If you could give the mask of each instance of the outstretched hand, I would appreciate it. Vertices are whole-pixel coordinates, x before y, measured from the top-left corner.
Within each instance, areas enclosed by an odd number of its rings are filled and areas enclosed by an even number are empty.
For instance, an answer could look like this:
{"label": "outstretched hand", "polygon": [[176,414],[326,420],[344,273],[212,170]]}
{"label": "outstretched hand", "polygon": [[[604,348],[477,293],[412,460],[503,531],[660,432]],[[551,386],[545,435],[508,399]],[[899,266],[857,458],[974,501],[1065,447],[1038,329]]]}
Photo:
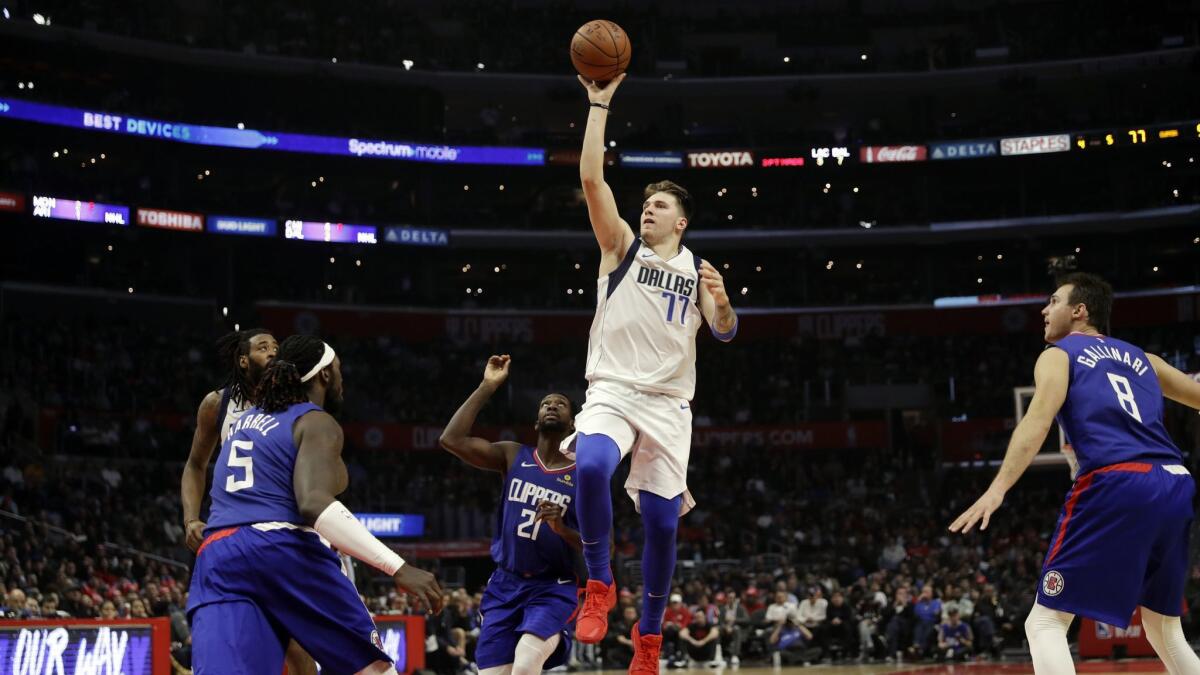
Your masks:
{"label": "outstretched hand", "polygon": [[608,82],[602,87],[595,82],[587,79],[580,75],[577,78],[587,91],[590,102],[608,105],[613,95],[620,84],[626,77],[624,72],[612,80]]}
{"label": "outstretched hand", "polygon": [[504,355],[491,355],[486,366],[483,379],[484,383],[491,385],[498,388],[508,377],[511,360],[511,356],[506,354]]}
{"label": "outstretched hand", "polygon": [[969,533],[973,526],[981,520],[980,531],[986,530],[989,524],[991,515],[1002,505],[1004,496],[1002,492],[989,488],[976,502],[959,516],[948,528],[952,532]]}

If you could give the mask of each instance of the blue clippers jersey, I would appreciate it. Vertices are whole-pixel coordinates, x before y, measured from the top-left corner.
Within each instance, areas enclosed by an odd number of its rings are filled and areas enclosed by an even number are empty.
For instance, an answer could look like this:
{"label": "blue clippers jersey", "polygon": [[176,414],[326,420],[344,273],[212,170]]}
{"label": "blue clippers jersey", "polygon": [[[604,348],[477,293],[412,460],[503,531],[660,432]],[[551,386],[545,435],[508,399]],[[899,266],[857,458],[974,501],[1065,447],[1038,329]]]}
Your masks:
{"label": "blue clippers jersey", "polygon": [[263,522],[282,522],[306,524],[298,511],[293,488],[293,472],[298,451],[293,435],[293,425],[302,415],[321,408],[313,403],[301,403],[275,413],[265,413],[257,407],[247,410],[232,428],[231,433],[222,446],[215,470],[211,491],[212,505],[206,532],[231,526]]}
{"label": "blue clippers jersey", "polygon": [[1082,474],[1106,466],[1136,460],[1182,463],[1182,456],[1163,426],[1163,396],[1157,376],[1146,355],[1140,348],[1114,338],[1073,333],[1054,344],[1068,353],[1070,361],[1070,376],[1067,396],[1057,418],[1076,454]]}
{"label": "blue clippers jersey", "polygon": [[575,465],[551,471],[544,469],[533,448],[522,445],[505,477],[503,498],[497,514],[497,527],[491,547],[491,554],[498,566],[520,576],[555,576],[574,579],[575,573],[572,552],[566,541],[556,534],[542,521],[534,522],[537,505],[545,499],[567,507],[564,523],[578,532],[579,526],[575,511],[576,481]]}

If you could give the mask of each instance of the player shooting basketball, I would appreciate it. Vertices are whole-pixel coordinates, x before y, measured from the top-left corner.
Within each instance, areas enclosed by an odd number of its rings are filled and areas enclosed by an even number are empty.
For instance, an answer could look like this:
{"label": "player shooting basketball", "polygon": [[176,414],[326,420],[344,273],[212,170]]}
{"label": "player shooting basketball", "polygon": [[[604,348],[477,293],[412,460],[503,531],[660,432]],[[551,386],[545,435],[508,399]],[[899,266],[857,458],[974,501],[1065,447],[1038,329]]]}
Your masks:
{"label": "player shooting basketball", "polygon": [[1108,328],[1112,302],[1112,287],[1095,275],[1078,273],[1067,276],[1042,310],[1045,321],[1044,339],[1053,346],[1043,351],[1035,366],[1035,392],[1027,412],[1015,429],[1000,470],[985,494],[951,524],[950,531],[968,533],[978,521],[985,530],[993,513],[1039,451],[1055,417],[1075,452],[1079,472],[1049,544],[1036,601],[1024,625],[1036,672],[1058,675],[1075,672],[1066,635],[1075,613],[1126,629],[1134,611],[1140,605],[1146,636],[1170,673],[1200,673],[1200,661],[1185,639],[1180,620],[1187,569],[1195,484],[1163,424],[1163,396],[1200,410],[1200,384],[1163,361],[1133,345],[1100,333]]}
{"label": "player shooting basketball", "polygon": [[597,309],[590,333],[586,373],[589,385],[585,404],[576,419],[577,434],[573,440],[578,466],[578,518],[589,578],[586,599],[577,621],[576,638],[585,643],[597,643],[606,635],[608,611],[615,605],[615,587],[610,566],[609,535],[612,524],[612,504],[609,483],[621,459],[632,453],[632,463],[626,488],[641,512],[645,536],[643,552],[644,608],[642,619],[632,630],[635,653],[629,673],[658,673],[661,627],[675,563],[677,520],[695,504],[686,485],[692,418],[690,403],[695,387],[695,338],[703,315],[715,337],[726,342],[734,338],[738,324],[721,276],[714,267],[681,244],[692,215],[692,199],[685,189],[667,180],[647,186],[639,217],[639,235],[620,217],[614,195],[604,179],[604,133],[610,102],[625,75],[620,75],[603,87],[580,76],[591,102],[580,162],[580,174],[591,222],[601,253],[597,285]]}

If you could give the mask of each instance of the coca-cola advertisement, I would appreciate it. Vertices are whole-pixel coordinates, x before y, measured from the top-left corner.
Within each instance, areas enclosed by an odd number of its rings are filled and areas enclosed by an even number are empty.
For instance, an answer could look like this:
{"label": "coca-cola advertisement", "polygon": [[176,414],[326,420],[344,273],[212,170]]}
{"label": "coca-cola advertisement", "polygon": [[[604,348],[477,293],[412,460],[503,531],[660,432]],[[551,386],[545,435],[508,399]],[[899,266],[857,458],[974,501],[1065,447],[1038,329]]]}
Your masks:
{"label": "coca-cola advertisement", "polygon": [[908,162],[925,161],[927,157],[927,148],[923,145],[905,145],[901,146],[865,146],[860,149],[860,161],[867,163]]}

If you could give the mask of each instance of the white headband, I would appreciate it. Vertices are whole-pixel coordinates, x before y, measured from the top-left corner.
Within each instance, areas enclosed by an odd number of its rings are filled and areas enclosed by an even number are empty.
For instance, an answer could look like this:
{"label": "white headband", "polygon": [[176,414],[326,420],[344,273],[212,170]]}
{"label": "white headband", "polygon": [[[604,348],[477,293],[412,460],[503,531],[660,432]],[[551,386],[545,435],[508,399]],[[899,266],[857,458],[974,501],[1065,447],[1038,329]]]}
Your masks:
{"label": "white headband", "polygon": [[301,383],[306,382],[315,377],[317,373],[332,363],[336,355],[333,349],[327,343],[323,343],[324,347],[324,352],[321,358],[315,366],[306,374],[301,379]]}

